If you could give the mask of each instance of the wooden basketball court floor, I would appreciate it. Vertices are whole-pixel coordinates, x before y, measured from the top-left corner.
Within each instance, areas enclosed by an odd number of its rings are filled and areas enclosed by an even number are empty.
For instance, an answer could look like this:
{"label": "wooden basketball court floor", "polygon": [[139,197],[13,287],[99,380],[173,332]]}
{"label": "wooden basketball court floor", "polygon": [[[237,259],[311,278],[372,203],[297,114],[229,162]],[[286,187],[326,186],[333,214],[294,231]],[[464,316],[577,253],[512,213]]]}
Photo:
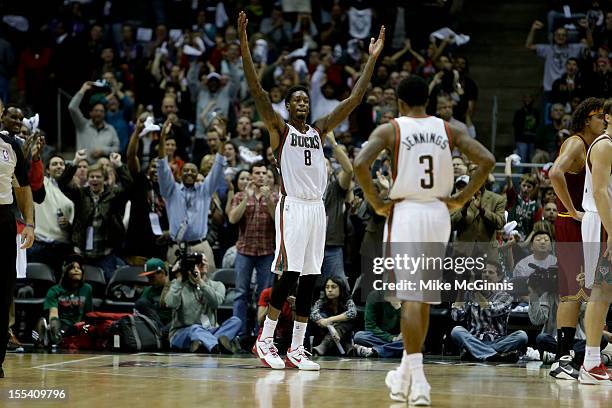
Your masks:
{"label": "wooden basketball court floor", "polygon": [[[232,408],[251,407],[267,408],[336,407],[406,407],[405,403],[398,403],[389,399],[384,380],[387,371],[396,367],[399,361],[336,358],[320,359],[321,372],[303,372],[293,369],[278,371],[263,368],[253,356],[213,356],[201,354],[31,354],[8,354],[4,365],[7,378],[0,380],[0,407],[148,407],[228,407]],[[580,385],[576,382],[553,380],[539,362],[516,365],[490,365],[443,360],[427,359],[424,369],[432,387],[432,402],[434,407],[522,407],[612,407],[612,387]],[[44,389],[65,390],[66,400],[48,399],[10,399],[11,392],[15,396],[14,390],[40,390]]]}

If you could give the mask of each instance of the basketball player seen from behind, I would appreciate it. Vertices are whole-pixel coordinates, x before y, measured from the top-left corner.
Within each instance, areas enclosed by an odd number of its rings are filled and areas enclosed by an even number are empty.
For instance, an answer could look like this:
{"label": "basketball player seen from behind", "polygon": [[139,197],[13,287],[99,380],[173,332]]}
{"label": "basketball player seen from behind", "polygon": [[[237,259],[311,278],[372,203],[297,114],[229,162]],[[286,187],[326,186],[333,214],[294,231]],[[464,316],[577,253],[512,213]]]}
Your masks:
{"label": "basketball player seen from behind", "polygon": [[578,379],[579,372],[572,364],[570,353],[573,347],[581,302],[588,301],[588,296],[577,278],[583,266],[581,221],[584,214],[582,206],[585,175],[585,163],[587,150],[592,142],[604,132],[603,111],[603,100],[595,98],[588,98],[577,107],[572,118],[572,127],[573,135],[562,144],[559,154],[552,167],[549,174],[557,198],[558,216],[555,221],[555,229],[559,274],[559,290],[560,302],[557,312],[557,345],[556,362],[551,366],[550,375],[558,379],[574,380]]}
{"label": "basketball player seen from behind", "polygon": [[[263,118],[270,135],[270,145],[275,154],[280,171],[281,181],[281,196],[275,212],[276,238],[276,247],[273,271],[282,275],[272,287],[270,308],[261,333],[252,349],[265,365],[275,369],[283,369],[287,365],[304,370],[319,370],[319,365],[309,359],[303,345],[315,281],[320,274],[324,253],[326,225],[326,215],[322,198],[327,184],[327,171],[323,150],[324,136],[345,120],[361,101],[368,87],[377,59],[383,48],[385,31],[383,26],[376,41],[372,38],[369,47],[370,54],[363,71],[349,97],[341,102],[334,110],[311,126],[306,123],[309,113],[309,94],[305,87],[293,87],[288,90],[285,100],[290,119],[287,124],[274,110],[267,94],[258,81],[249,48],[246,29],[248,22],[245,13],[241,12],[238,18],[238,29],[245,76],[259,115]],[[280,310],[290,291],[299,279],[296,300],[296,313],[291,344],[284,363],[272,341]]]}
{"label": "basketball player seen from behind", "polygon": [[[594,140],[589,148],[586,159],[586,176],[584,186],[585,190],[582,203],[585,211],[582,228],[582,235],[584,242],[588,245],[585,249],[585,273],[588,284],[592,289],[585,316],[586,347],[584,361],[579,374],[579,380],[582,384],[605,385],[612,386],[612,372],[601,362],[600,344],[602,331],[606,322],[606,318],[612,297],[612,199],[612,180],[611,176],[612,162],[612,139],[610,135],[612,131],[612,102],[608,101],[604,107],[605,121],[607,125],[606,133]],[[591,255],[589,249],[596,242],[600,242],[601,250],[598,254]]]}
{"label": "basketball player seen from behind", "polygon": [[[425,112],[428,98],[428,87],[424,80],[416,76],[411,76],[399,82],[398,91],[400,117],[375,129],[366,145],[354,161],[355,174],[366,198],[378,214],[387,216],[384,239],[386,243],[435,243],[446,244],[450,238],[451,226],[449,212],[463,207],[483,185],[495,163],[493,155],[464,131],[436,117],[427,116]],[[440,293],[436,292],[433,299],[425,299],[422,292],[397,290],[389,300],[401,300],[401,331],[404,344],[404,352],[400,367],[388,373],[385,381],[390,390],[390,398],[399,401],[408,401],[412,405],[430,405],[430,387],[424,375],[422,349],[429,325],[429,303],[440,303]],[[384,149],[392,152],[392,183],[388,200],[379,198],[371,176],[370,165]],[[455,146],[478,166],[474,171],[467,186],[457,195],[450,197],[453,187],[453,170],[451,152]],[[396,282],[410,279],[405,270],[395,270]],[[403,254],[417,258],[421,253]],[[425,271],[415,271],[420,274]]]}

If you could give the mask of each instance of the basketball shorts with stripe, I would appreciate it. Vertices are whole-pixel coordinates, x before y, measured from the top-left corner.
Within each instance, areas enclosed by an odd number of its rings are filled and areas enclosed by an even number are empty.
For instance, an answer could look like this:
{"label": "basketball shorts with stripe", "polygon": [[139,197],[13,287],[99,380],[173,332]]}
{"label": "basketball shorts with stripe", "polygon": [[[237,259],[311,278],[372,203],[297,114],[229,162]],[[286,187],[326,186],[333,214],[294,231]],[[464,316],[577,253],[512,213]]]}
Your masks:
{"label": "basketball shorts with stripe", "polygon": [[601,285],[604,284],[608,286],[612,285],[612,271],[608,260],[603,256],[607,247],[607,233],[601,223],[601,219],[598,213],[586,211],[582,219],[581,228],[584,250],[585,284],[589,289],[595,284]]}
{"label": "basketball shorts with stripe", "polygon": [[275,256],[271,271],[280,274],[286,271],[298,272],[302,275],[320,275],[324,255],[326,231],[326,217],[325,208],[322,200],[314,201],[308,201],[282,195],[276,207],[275,215],[276,243]]}
{"label": "basketball shorts with stripe", "polygon": [[[383,249],[384,256],[394,258],[398,257],[444,259],[451,231],[451,224],[450,217],[447,207],[443,202],[437,200],[428,202],[402,201],[394,206],[392,212],[385,225]],[[387,273],[386,280],[392,283],[399,283],[403,281],[415,282],[418,289],[420,281],[441,281],[443,270],[435,267],[413,270],[396,268]],[[441,303],[441,293],[437,290],[417,290],[391,290],[385,291],[385,296],[388,300],[413,301],[434,304]]]}

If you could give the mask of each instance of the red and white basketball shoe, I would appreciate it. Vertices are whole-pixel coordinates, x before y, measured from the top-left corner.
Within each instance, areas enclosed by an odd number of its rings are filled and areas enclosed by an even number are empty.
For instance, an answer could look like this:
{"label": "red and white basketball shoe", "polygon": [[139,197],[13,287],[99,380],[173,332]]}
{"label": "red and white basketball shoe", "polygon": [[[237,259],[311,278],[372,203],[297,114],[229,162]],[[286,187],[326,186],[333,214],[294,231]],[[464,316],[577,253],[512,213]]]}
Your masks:
{"label": "red and white basketball shoe", "polygon": [[301,370],[314,371],[320,371],[320,365],[310,360],[307,354],[310,355],[310,353],[306,351],[301,344],[296,350],[291,350],[291,348],[288,349],[285,361],[288,367],[292,367],[297,368]]}
{"label": "red and white basketball shoe", "polygon": [[273,342],[273,338],[269,337],[262,340],[258,337],[254,346],[253,347],[252,352],[257,355],[264,365],[273,369],[285,369],[285,364],[278,354],[278,351],[276,347]]}
{"label": "red and white basketball shoe", "polygon": [[600,365],[587,371],[583,365],[580,370],[579,379],[580,383],[582,384],[601,385],[612,386],[612,372],[610,372],[602,362]]}

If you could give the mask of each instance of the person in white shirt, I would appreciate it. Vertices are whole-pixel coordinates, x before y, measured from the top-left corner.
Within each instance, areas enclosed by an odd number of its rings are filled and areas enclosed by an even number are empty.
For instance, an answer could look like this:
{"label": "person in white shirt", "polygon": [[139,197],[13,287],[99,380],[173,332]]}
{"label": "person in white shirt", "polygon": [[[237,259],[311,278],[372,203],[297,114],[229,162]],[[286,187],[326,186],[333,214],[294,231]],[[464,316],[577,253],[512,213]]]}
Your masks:
{"label": "person in white shirt", "polygon": [[521,277],[525,278],[530,276],[534,271],[534,269],[528,265],[533,264],[543,268],[549,268],[557,263],[556,257],[551,254],[552,250],[552,241],[548,232],[544,231],[540,231],[533,234],[531,242],[531,249],[533,253],[518,262],[514,269],[513,276],[514,278]]}
{"label": "person in white shirt", "polygon": [[44,180],[44,186],[46,193],[45,200],[41,204],[34,203],[35,217],[37,221],[37,227],[35,233],[35,241],[33,245],[27,252],[29,262],[38,262],[47,264],[52,267],[54,271],[59,272],[65,257],[72,253],[72,245],[70,239],[70,230],[74,216],[74,203],[66,197],[60,189],[57,182],[64,172],[65,168],[65,159],[59,155],[53,155],[46,164],[46,176]]}

